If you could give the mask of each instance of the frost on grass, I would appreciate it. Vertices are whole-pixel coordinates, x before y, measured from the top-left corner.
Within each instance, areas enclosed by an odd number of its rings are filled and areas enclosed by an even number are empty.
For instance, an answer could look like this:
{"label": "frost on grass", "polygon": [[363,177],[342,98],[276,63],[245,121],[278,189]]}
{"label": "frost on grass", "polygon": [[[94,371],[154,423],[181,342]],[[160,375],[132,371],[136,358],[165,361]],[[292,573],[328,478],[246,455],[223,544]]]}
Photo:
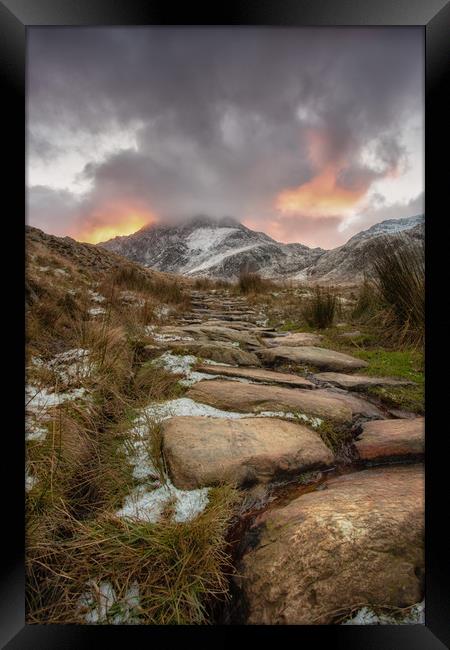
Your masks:
{"label": "frost on grass", "polygon": [[140,604],[139,589],[139,585],[135,582],[130,586],[123,598],[118,599],[115,591],[111,583],[107,581],[101,581],[98,583],[94,580],[89,580],[87,584],[87,590],[80,598],[78,604],[78,613],[83,617],[85,622],[89,624],[98,624],[104,623],[116,625],[119,624],[137,624],[139,621],[139,608]]}
{"label": "frost on grass", "polygon": [[368,607],[363,607],[351,618],[343,622],[342,625],[396,625],[425,624],[425,600],[414,605],[405,612],[405,611],[396,615],[384,613],[376,613]]}

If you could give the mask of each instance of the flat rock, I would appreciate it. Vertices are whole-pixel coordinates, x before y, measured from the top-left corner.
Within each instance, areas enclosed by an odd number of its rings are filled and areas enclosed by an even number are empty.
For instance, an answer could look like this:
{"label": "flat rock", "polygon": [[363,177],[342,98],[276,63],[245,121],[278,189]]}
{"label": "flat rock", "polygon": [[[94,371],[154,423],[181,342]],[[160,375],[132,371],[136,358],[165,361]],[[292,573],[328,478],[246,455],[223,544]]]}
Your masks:
{"label": "flat rock", "polygon": [[192,399],[221,409],[244,412],[293,412],[347,423],[351,421],[352,413],[351,408],[341,401],[328,396],[316,395],[317,391],[260,384],[246,384],[223,380],[204,380],[195,384],[187,391],[186,396]]}
{"label": "flat rock", "polygon": [[344,332],[340,334],[339,335],[340,338],[356,338],[360,336],[361,336],[361,331],[357,330],[353,331],[347,332]]}
{"label": "flat rock", "polygon": [[229,327],[213,325],[207,325],[200,324],[191,326],[184,327],[184,330],[187,334],[203,336],[212,341],[228,341],[237,342],[244,345],[256,347],[261,345],[261,342],[253,335],[248,332],[234,329]]}
{"label": "flat rock", "polygon": [[163,448],[172,481],[176,487],[183,489],[192,489],[220,484],[226,482],[238,485],[250,485],[256,483],[266,483],[275,477],[327,466],[333,463],[334,456],[315,432],[302,425],[275,418],[245,418],[233,420],[224,418],[192,417],[174,417],[164,423],[163,434]]}
{"label": "flat rock", "polygon": [[355,442],[355,446],[361,459],[366,460],[372,460],[412,456],[417,457],[423,456],[425,443],[425,421],[422,417],[411,419],[402,419],[375,421],[364,424],[362,428],[361,439]]}
{"label": "flat rock", "polygon": [[312,346],[319,345],[323,339],[323,336],[318,334],[303,332],[298,332],[296,333],[289,333],[285,335],[273,337],[269,344],[272,346],[287,346],[291,347],[302,346]]}
{"label": "flat rock", "polygon": [[385,416],[383,411],[379,407],[365,399],[356,395],[338,390],[326,389],[317,389],[314,394],[316,395],[333,398],[340,401],[351,409],[353,415],[361,415],[367,417],[384,418]]}
{"label": "flat rock", "polygon": [[315,373],[314,378],[321,381],[329,383],[335,386],[349,390],[363,390],[370,387],[377,386],[400,386],[411,385],[414,383],[407,380],[403,380],[386,377],[374,377],[362,375],[351,375],[334,372]]}
{"label": "flat rock", "polygon": [[233,346],[224,342],[220,343],[204,342],[192,342],[176,341],[172,343],[170,341],[164,345],[167,347],[181,349],[188,354],[192,354],[205,359],[209,359],[221,363],[226,363],[231,365],[254,366],[259,366],[260,362],[258,358],[253,352],[249,352]]}
{"label": "flat rock", "polygon": [[240,588],[248,613],[246,622],[252,624],[332,624],[337,618],[365,605],[404,608],[423,599],[424,544],[424,479],[422,465],[412,465],[371,469],[342,476],[328,481],[325,489],[304,494],[283,507],[270,509],[256,519],[251,531],[252,545],[237,567],[238,576],[235,580]]}
{"label": "flat rock", "polygon": [[286,346],[282,345],[276,347],[262,348],[255,351],[262,361],[268,365],[275,365],[281,363],[292,363],[300,365],[308,365],[326,370],[356,370],[368,366],[369,363],[346,354],[323,348],[311,346]]}
{"label": "flat rock", "polygon": [[315,385],[310,381],[297,375],[288,373],[280,373],[259,368],[251,368],[229,367],[204,364],[196,369],[201,372],[230,377],[236,377],[249,379],[253,381],[271,384],[289,385],[293,387],[314,389]]}

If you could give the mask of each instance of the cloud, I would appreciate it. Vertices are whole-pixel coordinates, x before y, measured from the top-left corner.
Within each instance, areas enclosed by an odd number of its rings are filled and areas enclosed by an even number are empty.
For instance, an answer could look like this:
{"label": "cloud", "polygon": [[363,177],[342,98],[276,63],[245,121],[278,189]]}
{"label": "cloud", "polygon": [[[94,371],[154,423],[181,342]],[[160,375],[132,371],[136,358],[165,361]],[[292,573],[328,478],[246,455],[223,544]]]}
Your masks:
{"label": "cloud", "polygon": [[[423,112],[423,30],[416,28],[144,28],[89,28],[29,28],[27,108],[29,175],[32,187],[28,208],[28,222],[43,228],[83,236],[112,224],[123,231],[143,219],[164,221],[184,218],[200,212],[215,216],[232,215],[270,233],[279,232],[281,237],[303,237],[329,245],[340,238],[338,227],[366,202],[378,180],[417,166],[422,150],[405,146],[412,117],[419,119]],[[423,189],[415,184],[407,192],[412,199]]]}

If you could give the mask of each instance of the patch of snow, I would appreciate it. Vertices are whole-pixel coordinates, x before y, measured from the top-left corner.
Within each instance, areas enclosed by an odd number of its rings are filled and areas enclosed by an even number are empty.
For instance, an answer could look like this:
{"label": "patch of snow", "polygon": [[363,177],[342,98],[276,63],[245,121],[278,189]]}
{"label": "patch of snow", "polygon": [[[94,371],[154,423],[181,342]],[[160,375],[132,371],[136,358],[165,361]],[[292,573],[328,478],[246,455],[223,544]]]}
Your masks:
{"label": "patch of snow", "polygon": [[89,580],[87,584],[88,589],[80,598],[78,602],[78,609],[79,613],[84,614],[84,619],[86,623],[91,624],[103,623],[120,624],[134,624],[138,623],[138,610],[140,603],[139,590],[139,586],[136,581],[130,586],[123,598],[118,599],[114,589],[110,582],[106,581],[101,581],[98,585],[95,580]]}
{"label": "patch of snow", "polygon": [[425,600],[409,608],[407,613],[401,614],[396,616],[383,613],[378,614],[368,607],[363,607],[351,618],[340,624],[345,625],[388,625],[425,624]]}
{"label": "patch of snow", "polygon": [[97,292],[90,289],[88,289],[88,292],[92,300],[99,303],[106,301],[106,298],[102,295]]}
{"label": "patch of snow", "polygon": [[162,305],[155,308],[154,313],[157,318],[161,320],[165,317],[169,316],[173,311],[170,307],[166,305]]}
{"label": "patch of snow", "polygon": [[159,480],[159,474],[154,464],[151,460],[148,451],[148,441],[141,439],[133,439],[128,441],[127,440],[126,451],[129,461],[133,466],[133,477],[138,480],[146,480],[150,479],[155,480]]}
{"label": "patch of snow", "polygon": [[323,422],[322,418],[310,416],[302,413],[296,413],[295,416],[296,417],[310,424],[314,427],[312,428],[317,428],[321,426]]}
{"label": "patch of snow", "polygon": [[203,379],[213,379],[219,376],[216,375],[192,371],[191,366],[198,362],[197,357],[192,355],[174,355],[169,352],[166,352],[155,360],[156,364],[175,374],[181,374],[185,377],[179,383],[185,386],[190,386]]}
{"label": "patch of snow", "polygon": [[151,404],[145,407],[145,413],[149,416],[161,420],[168,419],[175,416],[206,416],[235,419],[237,418],[248,417],[253,414],[248,414],[220,410],[208,405],[197,402],[189,398],[178,398],[162,403],[157,403]]}
{"label": "patch of snow", "polygon": [[206,252],[222,244],[223,241],[230,235],[236,231],[236,228],[228,227],[217,228],[205,227],[196,228],[186,239],[185,243],[191,251],[197,251]]}
{"label": "patch of snow", "polygon": [[31,474],[30,473],[28,467],[26,467],[25,472],[25,488],[27,492],[34,488],[38,481],[37,477]]}
{"label": "patch of snow", "polygon": [[172,517],[175,522],[180,523],[189,521],[197,516],[204,510],[208,503],[208,496],[209,488],[204,488],[187,491],[178,489],[167,478],[167,483],[159,488],[149,491],[146,486],[137,486],[132,493],[126,497],[123,507],[117,512],[117,516],[155,523],[159,521],[164,511],[170,504],[174,508]]}
{"label": "patch of snow", "polygon": [[187,275],[206,270],[222,262],[226,259],[236,254],[258,247],[261,244],[259,243],[248,245],[223,252],[209,257],[193,268],[189,268],[185,271]]}
{"label": "patch of snow", "polygon": [[107,311],[103,308],[99,307],[89,308],[88,313],[91,315],[99,315],[107,313],[105,312]]}
{"label": "patch of snow", "polygon": [[27,417],[26,418],[25,440],[41,441],[45,439],[47,434],[47,429],[40,426],[37,421],[33,418]]}
{"label": "patch of snow", "polygon": [[26,410],[33,413],[37,413],[45,409],[58,406],[65,401],[79,399],[85,397],[86,393],[85,389],[81,388],[59,393],[50,392],[45,388],[40,388],[28,383],[25,390],[26,406]]}
{"label": "patch of snow", "polygon": [[121,291],[119,295],[120,299],[124,302],[135,304],[139,306],[144,306],[145,302],[145,300],[141,297],[137,295],[133,292],[128,290],[123,290],[125,291]]}

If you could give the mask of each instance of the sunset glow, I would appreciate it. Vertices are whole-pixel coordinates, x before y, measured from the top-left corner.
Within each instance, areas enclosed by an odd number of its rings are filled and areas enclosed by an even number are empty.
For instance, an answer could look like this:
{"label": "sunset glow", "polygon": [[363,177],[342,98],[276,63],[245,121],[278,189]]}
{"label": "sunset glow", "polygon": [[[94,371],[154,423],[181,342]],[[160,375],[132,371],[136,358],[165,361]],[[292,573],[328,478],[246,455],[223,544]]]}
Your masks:
{"label": "sunset glow", "polygon": [[284,214],[303,214],[316,217],[331,216],[344,213],[353,208],[366,193],[367,187],[362,187],[357,190],[351,190],[339,185],[337,178],[339,169],[334,165],[326,165],[323,170],[310,181],[294,189],[283,190],[277,197],[275,207]]}
{"label": "sunset glow", "polygon": [[150,212],[142,210],[138,211],[136,210],[132,211],[124,206],[119,205],[108,209],[103,209],[100,213],[96,212],[92,217],[84,229],[74,233],[74,237],[80,241],[94,244],[108,240],[117,236],[124,236],[129,235],[137,231],[143,227],[156,221],[155,215]]}

